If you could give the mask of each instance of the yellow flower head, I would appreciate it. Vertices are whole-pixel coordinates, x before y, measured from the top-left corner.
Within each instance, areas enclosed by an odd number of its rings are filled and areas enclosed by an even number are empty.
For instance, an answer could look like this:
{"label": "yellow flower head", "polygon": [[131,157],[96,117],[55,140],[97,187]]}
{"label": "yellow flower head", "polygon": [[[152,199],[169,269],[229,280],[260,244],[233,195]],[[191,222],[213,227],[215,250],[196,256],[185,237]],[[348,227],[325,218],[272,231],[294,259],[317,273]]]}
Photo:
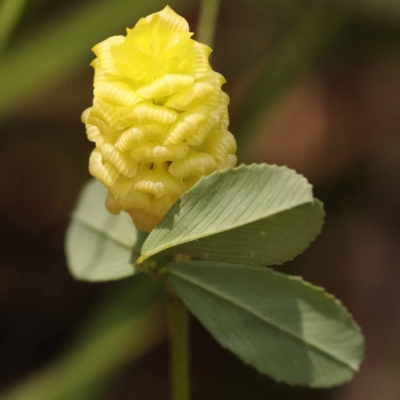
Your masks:
{"label": "yellow flower head", "polygon": [[201,178],[216,170],[221,170],[236,165],[236,141],[228,129],[229,121],[228,112],[229,96],[220,89],[225,82],[224,77],[211,69],[208,59],[211,49],[207,46],[192,40],[187,21],[175,13],[169,6],[165,9],[140,20],[133,29],[127,29],[127,36],[114,36],[96,45],[93,50],[97,58],[90,64],[95,68],[93,106],[83,112],[82,119],[86,126],[87,136],[96,146],[89,159],[89,172],[108,187],[107,209],[114,214],[123,210],[129,213],[138,229],[148,231],[154,228],[179,197]]}

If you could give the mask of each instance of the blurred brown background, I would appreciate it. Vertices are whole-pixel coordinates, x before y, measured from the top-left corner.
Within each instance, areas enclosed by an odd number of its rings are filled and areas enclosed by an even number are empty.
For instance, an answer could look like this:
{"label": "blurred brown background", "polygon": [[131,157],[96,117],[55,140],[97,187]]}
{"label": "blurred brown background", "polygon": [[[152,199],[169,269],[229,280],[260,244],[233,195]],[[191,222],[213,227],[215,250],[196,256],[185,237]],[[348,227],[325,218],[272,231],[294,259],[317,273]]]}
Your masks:
{"label": "blurred brown background", "polygon": [[[400,1],[333,0],[320,3],[296,0],[273,1],[225,0],[221,4],[212,65],[228,79],[224,89],[231,97],[231,130],[239,140],[241,161],[285,164],[303,174],[313,183],[316,195],[325,203],[327,215],[323,233],[305,253],[279,270],[297,274],[335,294],[355,316],[366,338],[366,358],[354,380],[338,389],[320,390],[287,387],[263,377],[218,346],[204,329],[194,320],[192,324],[194,399],[281,399],[400,400],[400,277],[398,244],[400,236]],[[101,308],[106,294],[117,289],[121,283],[89,284],[75,281],[69,274],[66,266],[63,241],[69,218],[82,184],[88,180],[87,162],[91,147],[80,121],[80,114],[92,102],[91,46],[112,34],[123,34],[125,26],[133,26],[140,17],[159,10],[168,4],[188,19],[192,30],[196,27],[199,4],[194,1],[89,1],[83,7],[79,1],[60,2],[37,0],[28,1],[0,59],[0,204],[1,238],[0,265],[0,317],[1,331],[0,384],[4,394],[38,371],[49,371],[68,351],[95,310]],[[119,368],[111,381],[93,399],[120,399],[160,400],[168,398],[168,346],[164,343],[156,346],[146,355]]]}

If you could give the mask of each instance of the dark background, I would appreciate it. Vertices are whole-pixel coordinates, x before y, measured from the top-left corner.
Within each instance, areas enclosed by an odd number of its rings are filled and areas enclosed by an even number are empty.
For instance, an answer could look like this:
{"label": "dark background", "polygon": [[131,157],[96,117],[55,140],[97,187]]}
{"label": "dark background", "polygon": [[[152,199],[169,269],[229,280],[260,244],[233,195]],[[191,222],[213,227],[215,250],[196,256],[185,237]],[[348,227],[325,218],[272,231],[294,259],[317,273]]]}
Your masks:
{"label": "dark background", "polygon": [[[249,0],[223,0],[220,9],[212,62],[214,68],[226,77],[225,91],[231,96],[231,129],[240,144],[240,161],[285,164],[306,176],[314,186],[316,195],[325,203],[327,215],[323,233],[306,252],[279,270],[300,275],[336,295],[354,315],[366,338],[366,359],[353,381],[339,388],[324,390],[293,388],[264,378],[218,346],[204,329],[193,319],[191,333],[194,399],[283,399],[400,400],[400,275],[399,268],[400,210],[400,1],[334,0],[321,2],[286,0],[277,2]],[[28,2],[0,60],[0,222],[1,230],[0,263],[0,383],[4,400],[77,400],[79,396],[45,397],[46,385],[68,385],[46,377],[73,348],[82,328],[107,301],[108,292],[117,291],[124,283],[89,284],[75,281],[68,273],[63,242],[70,215],[82,184],[88,180],[87,164],[92,144],[87,142],[79,114],[92,102],[91,46],[111,35],[124,33],[125,26],[133,26],[139,18],[162,8],[169,3],[161,1],[87,1],[83,7],[79,1],[60,2],[38,0]],[[126,399],[155,400],[168,398],[168,349],[165,343],[152,348],[146,355],[134,361],[120,362],[111,380],[96,394],[86,394],[82,399]],[[195,1],[174,1],[169,4],[188,20],[194,31],[200,5]],[[13,397],[7,394],[23,386],[26,378],[33,382],[29,396]]]}

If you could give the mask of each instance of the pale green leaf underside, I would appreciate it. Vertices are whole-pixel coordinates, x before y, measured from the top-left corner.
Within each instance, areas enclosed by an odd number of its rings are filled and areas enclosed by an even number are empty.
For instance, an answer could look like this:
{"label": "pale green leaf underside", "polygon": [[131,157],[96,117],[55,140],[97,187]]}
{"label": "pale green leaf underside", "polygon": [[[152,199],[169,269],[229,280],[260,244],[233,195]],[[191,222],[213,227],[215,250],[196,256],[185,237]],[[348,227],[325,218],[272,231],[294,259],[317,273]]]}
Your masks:
{"label": "pale green leaf underside", "polygon": [[300,254],[319,233],[323,222],[323,205],[313,198],[312,187],[304,177],[285,167],[272,166],[264,164],[253,164],[215,173],[203,179],[189,191],[183,195],[149,236],[143,246],[140,262],[158,253],[184,253],[208,260],[241,263],[258,266],[282,264]]}
{"label": "pale green leaf underside", "polygon": [[313,286],[296,277],[292,277],[275,272],[270,269],[259,269],[242,265],[196,261],[185,263],[173,263],[168,266],[168,280],[190,310],[204,325],[221,345],[230,350],[253,367],[277,380],[292,384],[305,385],[315,387],[327,387],[340,384],[349,380],[358,369],[363,356],[363,339],[359,329],[351,316],[339,302],[319,288]]}
{"label": "pale green leaf underside", "polygon": [[92,281],[99,281],[119,279],[132,275],[136,272],[134,266],[131,262],[132,252],[136,243],[140,240],[139,233],[135,228],[130,217],[125,213],[116,216],[109,213],[105,207],[105,202],[107,190],[101,183],[96,180],[92,180],[84,186],[77,206],[73,213],[66,237],[66,250],[68,265],[73,276],[78,279]]}

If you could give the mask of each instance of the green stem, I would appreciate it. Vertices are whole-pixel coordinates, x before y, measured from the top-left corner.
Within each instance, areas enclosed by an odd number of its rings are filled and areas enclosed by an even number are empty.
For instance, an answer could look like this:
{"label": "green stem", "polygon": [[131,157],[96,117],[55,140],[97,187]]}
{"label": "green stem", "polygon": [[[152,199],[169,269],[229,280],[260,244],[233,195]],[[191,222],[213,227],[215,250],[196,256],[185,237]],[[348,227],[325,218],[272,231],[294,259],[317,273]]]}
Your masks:
{"label": "green stem", "polygon": [[[169,292],[169,296],[167,304],[170,336],[170,372],[171,394],[171,400],[190,400],[190,372],[189,363],[190,359],[189,344],[189,314],[187,309],[171,288],[168,288]],[[197,40],[210,46],[212,45],[215,32],[220,0],[202,0],[197,33]]]}
{"label": "green stem", "polygon": [[272,111],[274,107],[299,77],[303,73],[311,68],[319,55],[340,33],[342,28],[348,17],[329,6],[326,1],[318,0],[304,9],[297,23],[280,40],[274,52],[267,57],[256,80],[253,81],[243,101],[239,103],[232,114],[235,128],[235,134],[238,144],[239,160],[245,155],[248,145],[259,131],[258,126],[261,120]]}
{"label": "green stem", "polygon": [[1,55],[7,42],[13,31],[21,15],[27,0],[4,0],[0,2],[0,55]]}
{"label": "green stem", "polygon": [[170,366],[171,400],[190,400],[190,395],[189,361],[189,333],[188,329],[189,323],[189,313],[185,306],[182,302],[174,293],[170,293],[167,305],[168,309],[168,313],[170,336]]}
{"label": "green stem", "polygon": [[213,43],[220,2],[220,0],[202,0],[199,21],[197,31],[197,40],[202,43],[212,46]]}

